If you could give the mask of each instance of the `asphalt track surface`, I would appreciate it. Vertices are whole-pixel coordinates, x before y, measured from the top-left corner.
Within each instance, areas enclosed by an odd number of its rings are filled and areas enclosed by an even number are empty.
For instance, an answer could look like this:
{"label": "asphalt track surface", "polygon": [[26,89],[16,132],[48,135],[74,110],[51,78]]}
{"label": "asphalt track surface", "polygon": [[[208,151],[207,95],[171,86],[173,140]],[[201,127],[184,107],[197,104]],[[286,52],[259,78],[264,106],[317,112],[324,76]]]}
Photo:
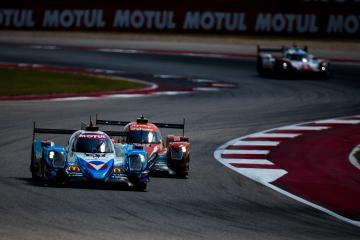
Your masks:
{"label": "asphalt track surface", "polygon": [[[229,140],[250,133],[285,125],[312,120],[360,114],[360,66],[333,65],[333,79],[326,81],[261,79],[255,72],[255,62],[251,60],[231,60],[155,55],[102,53],[72,49],[62,50],[26,49],[0,45],[0,62],[21,62],[64,66],[102,68],[156,74],[186,75],[237,83],[238,88],[217,92],[190,93],[186,95],[57,102],[0,102],[0,145],[1,153],[0,184],[0,239],[181,239],[360,239],[360,229],[286,197],[224,167],[213,158],[213,150]],[[37,186],[31,182],[29,169],[32,120],[44,127],[61,128],[76,128],[91,115],[96,113],[106,119],[130,120],[141,114],[155,121],[180,122],[184,116],[187,120],[186,134],[191,137],[191,170],[189,179],[161,178],[152,178],[149,192],[139,192],[99,187],[76,187],[62,188]],[[63,139],[53,137],[57,142]]]}

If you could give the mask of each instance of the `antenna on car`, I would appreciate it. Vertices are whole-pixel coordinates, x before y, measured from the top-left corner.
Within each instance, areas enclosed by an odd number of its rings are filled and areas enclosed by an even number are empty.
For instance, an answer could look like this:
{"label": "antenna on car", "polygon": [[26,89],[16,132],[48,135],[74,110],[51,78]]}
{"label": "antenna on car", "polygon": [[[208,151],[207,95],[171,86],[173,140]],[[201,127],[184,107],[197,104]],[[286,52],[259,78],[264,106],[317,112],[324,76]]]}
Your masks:
{"label": "antenna on car", "polygon": [[34,142],[35,138],[35,131],[36,123],[37,122],[33,121],[33,135],[32,139],[33,137],[32,142]]}
{"label": "antenna on car", "polygon": [[90,131],[98,131],[99,129],[94,123],[93,125],[91,114],[90,116],[90,120],[89,118],[90,122],[89,120],[89,125],[85,127],[85,130]]}
{"label": "antenna on car", "polygon": [[185,136],[185,118],[183,118],[183,136]]}
{"label": "antenna on car", "polygon": [[137,121],[136,122],[141,124],[145,124],[148,123],[148,119],[143,116],[145,115],[141,114],[137,119]]}

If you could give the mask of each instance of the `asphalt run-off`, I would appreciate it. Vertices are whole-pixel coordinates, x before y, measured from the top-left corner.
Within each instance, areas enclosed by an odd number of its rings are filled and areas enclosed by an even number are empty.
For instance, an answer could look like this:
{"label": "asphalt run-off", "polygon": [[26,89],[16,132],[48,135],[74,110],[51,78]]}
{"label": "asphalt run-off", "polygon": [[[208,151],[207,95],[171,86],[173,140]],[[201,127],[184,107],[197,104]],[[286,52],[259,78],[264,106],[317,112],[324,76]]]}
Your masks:
{"label": "asphalt run-off", "polygon": [[309,205],[340,219],[360,227],[360,170],[353,163],[351,155],[359,144],[360,134],[360,115],[333,119],[322,120],[281,127],[241,137],[228,142],[216,150],[214,154],[215,158],[223,164],[235,171],[294,199]]}

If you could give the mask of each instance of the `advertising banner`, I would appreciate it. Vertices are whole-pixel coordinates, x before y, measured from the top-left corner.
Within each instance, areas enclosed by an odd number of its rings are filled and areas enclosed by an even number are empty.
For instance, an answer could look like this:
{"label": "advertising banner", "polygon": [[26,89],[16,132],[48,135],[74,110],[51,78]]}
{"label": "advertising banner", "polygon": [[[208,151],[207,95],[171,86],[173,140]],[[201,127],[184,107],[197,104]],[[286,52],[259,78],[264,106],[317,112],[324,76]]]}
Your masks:
{"label": "advertising banner", "polygon": [[43,30],[71,30],[133,32],[162,32],[185,33],[217,33],[257,35],[318,36],[360,37],[360,0],[294,0],[290,1],[282,0],[265,1],[259,0],[216,0],[202,1],[174,0],[166,3],[159,1],[109,1],[51,1],[51,5],[48,1],[16,0],[0,4],[0,29]]}

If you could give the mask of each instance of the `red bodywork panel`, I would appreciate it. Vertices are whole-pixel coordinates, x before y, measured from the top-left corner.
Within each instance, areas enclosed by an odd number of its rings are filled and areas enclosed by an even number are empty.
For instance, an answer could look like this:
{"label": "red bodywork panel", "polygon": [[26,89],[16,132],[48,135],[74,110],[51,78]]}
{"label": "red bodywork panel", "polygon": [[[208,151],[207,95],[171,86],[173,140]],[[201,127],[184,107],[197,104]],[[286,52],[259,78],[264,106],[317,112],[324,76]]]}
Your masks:
{"label": "red bodywork panel", "polygon": [[[185,158],[188,158],[190,148],[189,137],[183,136],[182,136],[171,135],[167,136],[165,144],[162,139],[160,143],[142,144],[144,143],[132,143],[136,149],[136,147],[138,147],[143,149],[147,152],[149,157],[151,157],[154,153],[161,154],[165,154],[169,153],[168,149],[173,148],[179,149],[185,146],[186,150]],[[138,131],[151,132],[155,132],[160,134],[160,130],[154,124],[150,123],[145,123],[131,122],[124,127],[124,132]],[[170,153],[169,156],[171,158]]]}

